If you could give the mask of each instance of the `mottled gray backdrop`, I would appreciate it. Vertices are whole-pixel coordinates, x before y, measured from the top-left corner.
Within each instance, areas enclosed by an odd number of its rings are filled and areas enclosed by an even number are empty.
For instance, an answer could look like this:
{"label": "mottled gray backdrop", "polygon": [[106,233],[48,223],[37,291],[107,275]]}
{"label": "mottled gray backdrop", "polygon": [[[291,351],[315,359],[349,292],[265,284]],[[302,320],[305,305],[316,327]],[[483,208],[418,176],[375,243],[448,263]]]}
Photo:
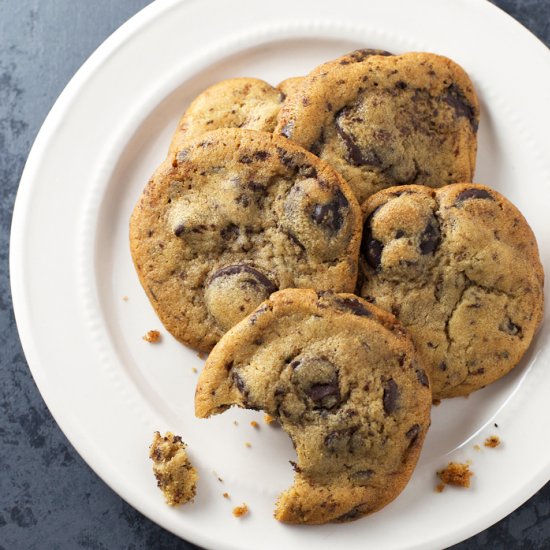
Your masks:
{"label": "mottled gray backdrop", "polygon": [[[19,179],[28,153],[39,128],[55,100],[73,74],[102,41],[126,20],[149,2],[144,0],[0,0],[0,374],[0,550],[25,549],[170,549],[189,550],[198,548],[182,541],[151,522],[113,493],[85,464],[58,428],[42,400],[29,372],[18,338],[12,310],[8,276],[8,244],[12,210]],[[454,548],[460,549],[550,548],[550,483],[518,510],[488,530]],[[550,0],[496,0],[496,4],[519,20],[550,46]]]}

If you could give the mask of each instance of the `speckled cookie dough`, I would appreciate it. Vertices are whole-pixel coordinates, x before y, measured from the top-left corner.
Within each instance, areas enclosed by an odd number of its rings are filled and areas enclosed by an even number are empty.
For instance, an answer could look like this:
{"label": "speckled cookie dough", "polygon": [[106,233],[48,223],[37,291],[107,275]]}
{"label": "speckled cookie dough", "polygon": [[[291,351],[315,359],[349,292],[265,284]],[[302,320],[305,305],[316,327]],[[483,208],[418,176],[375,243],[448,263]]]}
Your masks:
{"label": "speckled cookie dough", "polygon": [[241,128],[261,131],[272,132],[275,127],[277,115],[282,105],[285,94],[280,90],[273,87],[265,81],[253,78],[233,78],[216,83],[204,91],[193,101],[180,120],[171,142],[169,152],[170,159],[191,140],[207,132],[221,128]]}
{"label": "speckled cookie dough", "polygon": [[162,436],[156,431],[150,449],[149,455],[153,462],[153,470],[158,486],[162,491],[169,506],[176,506],[186,503],[193,499],[196,493],[197,472],[189,461],[185,450],[186,446],[181,437],[169,432]]}
{"label": "speckled cookie dough", "polygon": [[279,497],[275,512],[277,520],[290,523],[318,524],[334,521],[350,521],[378,510],[394,499],[403,490],[413,471],[429,424],[431,397],[428,377],[416,361],[413,342],[394,316],[351,294],[320,293],[305,289],[287,289],[274,294],[253,313],[228,332],[210,354],[198,383],[195,402],[196,415],[201,418],[222,412],[232,405],[264,411],[277,420],[292,439],[297,453],[294,484]]}
{"label": "speckled cookie dough", "polygon": [[146,187],[132,215],[130,226],[131,253],[142,285],[165,327],[180,341],[202,351],[209,351],[226,330],[250,313],[275,290],[288,287],[311,288],[349,292],[355,289],[362,224],[361,210],[346,182],[327,164],[284,138],[250,130],[222,129],[207,134],[191,142],[179,154],[175,165],[167,161],[158,169]]}
{"label": "speckled cookie dough", "polygon": [[421,186],[394,187],[377,193],[363,205],[365,221],[361,264],[365,279],[361,293],[366,299],[395,314],[413,336],[421,362],[431,371],[434,399],[466,395],[502,377],[518,363],[529,346],[542,318],[543,306],[543,272],[534,235],[520,212],[504,197],[488,187],[471,184],[455,184],[436,190]]}
{"label": "speckled cookie dough", "polygon": [[369,55],[354,61],[353,53],[319,67],[306,77],[295,93],[288,95],[278,117],[276,132],[296,142],[329,163],[345,177],[360,202],[376,191],[393,185],[417,183],[435,187],[462,181],[471,181],[475,167],[479,113],[478,101],[472,83],[462,68],[448,58],[428,53],[410,53],[394,56],[386,55]]}

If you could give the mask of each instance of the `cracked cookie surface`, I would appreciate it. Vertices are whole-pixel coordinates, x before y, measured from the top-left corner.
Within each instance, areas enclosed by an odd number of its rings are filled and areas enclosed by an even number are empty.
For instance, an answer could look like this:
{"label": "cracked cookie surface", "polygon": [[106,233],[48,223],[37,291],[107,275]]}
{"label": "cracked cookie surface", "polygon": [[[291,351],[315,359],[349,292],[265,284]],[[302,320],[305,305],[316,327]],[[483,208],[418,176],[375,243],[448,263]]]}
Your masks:
{"label": "cracked cookie surface", "polygon": [[276,132],[296,142],[328,162],[345,177],[360,202],[376,191],[398,184],[420,183],[435,187],[462,181],[471,181],[474,172],[477,146],[476,136],[479,117],[478,101],[472,83],[462,68],[448,58],[428,53],[412,53],[393,55],[383,52],[361,56],[359,50],[314,69],[296,90],[288,95],[278,117]]}
{"label": "cracked cookie surface", "polygon": [[222,128],[241,128],[262,131],[271,132],[275,129],[277,115],[282,105],[285,95],[281,90],[273,87],[265,81],[253,78],[234,78],[221,81],[204,90],[190,105],[180,120],[171,142],[168,156],[173,156],[181,149],[185,147],[185,143],[207,132]]}
{"label": "cracked cookie surface", "polygon": [[189,143],[178,153],[177,162],[165,161],[150,180],[133,212],[130,223],[130,245],[134,263],[144,289],[163,324],[180,341],[202,351],[209,351],[226,330],[248,314],[277,289],[292,287],[353,292],[356,282],[362,223],[361,210],[346,182],[328,165],[298,146],[283,138],[262,132],[233,129],[221,129],[206,134]]}
{"label": "cracked cookie surface", "polygon": [[373,195],[363,206],[365,221],[362,246],[361,270],[365,279],[361,293],[366,299],[395,314],[412,335],[422,364],[431,371],[434,399],[466,395],[502,377],[518,363],[528,347],[542,319],[543,305],[543,272],[534,235],[520,212],[504,197],[488,187],[471,184],[455,184],[436,190],[421,186],[394,187]]}
{"label": "cracked cookie surface", "polygon": [[274,294],[253,313],[228,332],[210,354],[197,386],[195,409],[198,418],[222,412],[232,405],[263,410],[278,421],[291,438],[297,453],[294,485],[279,496],[274,517],[283,522],[317,524],[333,521],[350,521],[380,509],[392,500],[403,490],[413,471],[429,424],[431,397],[428,377],[416,362],[415,351],[409,335],[392,315],[351,294],[320,293],[305,289],[287,289]]}

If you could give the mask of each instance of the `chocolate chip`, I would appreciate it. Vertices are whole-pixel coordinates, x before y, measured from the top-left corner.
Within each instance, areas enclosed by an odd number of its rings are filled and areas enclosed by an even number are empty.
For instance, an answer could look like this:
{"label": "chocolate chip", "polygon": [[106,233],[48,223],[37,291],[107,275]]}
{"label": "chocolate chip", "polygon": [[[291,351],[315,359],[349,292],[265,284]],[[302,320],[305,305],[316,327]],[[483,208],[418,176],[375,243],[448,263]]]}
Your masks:
{"label": "chocolate chip", "polygon": [[421,385],[426,386],[424,387],[429,387],[429,380],[424,370],[420,369],[417,369],[416,372],[417,378]]}
{"label": "chocolate chip", "polygon": [[366,503],[355,507],[346,513],[336,518],[335,522],[346,522],[355,520],[365,515],[369,512],[369,508]]}
{"label": "chocolate chip", "polygon": [[384,382],[383,401],[383,406],[384,410],[387,415],[392,414],[396,410],[397,406],[397,402],[399,395],[399,390],[397,385],[394,380],[391,378]]}
{"label": "chocolate chip", "polygon": [[439,228],[437,223],[434,219],[428,224],[421,235],[420,240],[419,248],[422,255],[432,254],[433,255],[438,247],[441,241],[440,233]]}
{"label": "chocolate chip", "polygon": [[357,316],[372,317],[372,313],[359,299],[355,298],[345,298],[335,297],[334,302],[339,308],[348,311]]}
{"label": "chocolate chip", "polygon": [[209,283],[220,277],[224,277],[244,273],[250,275],[250,278],[245,281],[253,286],[260,285],[265,287],[267,293],[270,294],[276,291],[277,287],[262,273],[256,269],[246,264],[236,264],[232,265],[226,266],[214,272],[210,278]]}
{"label": "chocolate chip", "polygon": [[395,83],[396,88],[403,90],[407,88],[407,83],[406,83],[403,81],[399,81]]}
{"label": "chocolate chip", "polygon": [[231,223],[230,224],[221,230],[220,233],[221,237],[226,241],[234,240],[238,238],[240,232],[239,228],[235,224]]}
{"label": "chocolate chip", "polygon": [[352,59],[356,62],[360,62],[371,56],[377,55],[382,56],[392,56],[395,55],[385,50],[374,49],[368,48],[359,49],[352,52],[349,56]]}
{"label": "chocolate chip", "polygon": [[448,370],[447,369],[447,364],[443,361],[441,362],[440,362],[438,366],[439,370],[444,371]]}
{"label": "chocolate chip", "polygon": [[397,239],[403,237],[405,234],[406,233],[402,230],[400,229],[396,231],[395,238]]}
{"label": "chocolate chip", "polygon": [[345,119],[350,113],[350,108],[344,108],[337,113],[335,117],[335,125],[337,133],[342,139],[346,147],[348,155],[348,159],[350,163],[356,166],[361,166],[368,165],[377,167],[381,167],[383,163],[377,153],[371,149],[361,149],[357,143],[355,136],[344,128]]}
{"label": "chocolate chip", "polygon": [[459,193],[455,201],[455,204],[458,204],[466,200],[471,199],[479,199],[494,200],[493,196],[487,191],[483,189],[471,188],[473,189],[468,189]]}
{"label": "chocolate chip", "polygon": [[236,372],[238,371],[233,371],[232,374],[233,381],[235,385],[241,394],[246,397],[248,396],[248,391],[246,388],[244,381],[241,376]]}
{"label": "chocolate chip", "polygon": [[467,100],[463,93],[455,84],[451,84],[447,89],[446,95],[444,97],[445,102],[449,104],[454,110],[457,117],[464,117],[468,119],[474,133],[478,131],[478,122],[475,109]]}
{"label": "chocolate chip", "polygon": [[334,397],[339,401],[339,390],[338,386],[337,381],[331,383],[325,384],[313,384],[306,392],[309,398],[316,403],[322,403],[325,398],[330,397]]}
{"label": "chocolate chip", "polygon": [[174,232],[175,236],[179,237],[184,233],[185,227],[183,224],[179,224],[174,230]]}
{"label": "chocolate chip", "polygon": [[314,223],[326,229],[331,233],[337,233],[342,228],[344,221],[344,217],[349,207],[349,202],[340,189],[337,189],[333,198],[330,202],[323,204],[315,204],[311,214],[311,218]]}
{"label": "chocolate chip", "polygon": [[358,426],[353,426],[351,427],[341,429],[330,432],[324,439],[324,444],[330,452],[344,452],[352,447],[351,439],[355,433],[359,428]]}
{"label": "chocolate chip", "polygon": [[510,318],[506,318],[499,326],[499,330],[513,336],[522,336],[522,331],[521,327],[513,323]]}
{"label": "chocolate chip", "polygon": [[258,151],[253,154],[255,159],[261,161],[265,161],[270,155],[270,153],[266,151]]}
{"label": "chocolate chip", "polygon": [[371,468],[366,470],[361,470],[357,471],[350,475],[350,481],[355,484],[361,486],[367,485],[370,480],[375,472]]}
{"label": "chocolate chip", "polygon": [[[309,148],[310,152],[317,156],[320,156],[325,140],[324,131],[322,128],[319,136],[313,143]],[[332,105],[331,108],[328,110],[332,110]]]}
{"label": "chocolate chip", "polygon": [[301,250],[305,252],[306,250],[306,248],[292,232],[287,230],[285,233],[293,243],[297,245]]}
{"label": "chocolate chip", "polygon": [[383,243],[376,239],[372,239],[368,240],[363,240],[361,247],[366,260],[369,265],[375,269],[379,268],[381,264],[381,258],[384,246]]}

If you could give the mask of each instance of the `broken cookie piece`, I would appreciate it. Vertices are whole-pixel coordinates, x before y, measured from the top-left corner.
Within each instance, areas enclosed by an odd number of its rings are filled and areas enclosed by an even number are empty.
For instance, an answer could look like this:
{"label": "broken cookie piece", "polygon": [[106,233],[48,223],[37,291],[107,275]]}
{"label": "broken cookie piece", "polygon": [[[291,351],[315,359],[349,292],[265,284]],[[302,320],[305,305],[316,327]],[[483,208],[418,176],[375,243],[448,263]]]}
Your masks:
{"label": "broken cookie piece", "polygon": [[198,477],[196,469],[191,465],[185,451],[186,445],[180,437],[168,431],[163,437],[156,431],[150,449],[149,455],[153,462],[153,470],[158,486],[164,494],[167,504],[171,506],[181,505],[193,499],[196,493],[196,484]]}
{"label": "broken cookie piece", "polygon": [[417,461],[428,426],[432,399],[428,376],[416,362],[415,351],[409,336],[392,315],[351,294],[338,294],[302,289],[287,289],[275,293],[254,312],[228,332],[210,354],[198,383],[195,402],[196,415],[201,419],[224,411],[232,405],[255,410],[262,410],[276,420],[290,437],[297,452],[294,484],[279,496],[274,517],[284,523],[305,524],[351,521],[379,510],[399,495],[408,482]]}
{"label": "broken cookie piece", "polygon": [[441,492],[445,485],[451,485],[459,487],[468,488],[470,487],[470,479],[474,474],[470,469],[468,464],[450,462],[447,467],[437,472],[437,474],[441,482],[437,487],[437,491]]}

